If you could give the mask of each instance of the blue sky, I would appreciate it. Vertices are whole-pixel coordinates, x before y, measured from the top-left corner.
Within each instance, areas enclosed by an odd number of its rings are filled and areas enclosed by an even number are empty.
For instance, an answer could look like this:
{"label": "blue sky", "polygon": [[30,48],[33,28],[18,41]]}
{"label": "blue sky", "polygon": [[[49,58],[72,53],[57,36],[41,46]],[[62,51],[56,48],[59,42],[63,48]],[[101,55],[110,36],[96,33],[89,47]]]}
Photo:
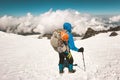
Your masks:
{"label": "blue sky", "polygon": [[0,16],[7,15],[16,16],[20,16],[27,15],[25,14],[29,12],[32,13],[34,15],[38,15],[48,11],[52,8],[53,10],[54,11],[58,9],[64,10],[67,9],[73,9],[78,11],[82,13],[86,13],[96,15],[107,15],[105,14],[113,15],[120,14],[120,0],[0,0]]}

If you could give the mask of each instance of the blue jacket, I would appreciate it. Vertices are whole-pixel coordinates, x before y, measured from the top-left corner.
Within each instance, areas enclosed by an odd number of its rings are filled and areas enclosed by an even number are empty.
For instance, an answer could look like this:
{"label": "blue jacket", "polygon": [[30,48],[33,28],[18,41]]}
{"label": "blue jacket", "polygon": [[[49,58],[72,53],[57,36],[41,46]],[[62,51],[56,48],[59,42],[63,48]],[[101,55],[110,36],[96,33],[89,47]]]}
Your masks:
{"label": "blue jacket", "polygon": [[71,50],[78,51],[78,48],[75,46],[73,36],[71,32],[72,26],[71,28],[71,24],[67,23],[66,22],[63,26],[64,29],[67,30],[67,31],[69,35],[68,45]]}

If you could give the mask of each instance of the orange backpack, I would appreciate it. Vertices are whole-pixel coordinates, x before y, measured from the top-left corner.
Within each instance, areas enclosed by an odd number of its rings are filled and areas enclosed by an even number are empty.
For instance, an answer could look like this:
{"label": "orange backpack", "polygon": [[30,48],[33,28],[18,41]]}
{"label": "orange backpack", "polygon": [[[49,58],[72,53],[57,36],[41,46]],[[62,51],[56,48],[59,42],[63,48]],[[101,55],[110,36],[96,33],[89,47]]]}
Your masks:
{"label": "orange backpack", "polygon": [[67,50],[69,51],[69,49],[68,45],[65,45],[64,42],[68,43],[69,36],[66,30],[62,29],[57,29],[59,30],[55,30],[53,33],[50,41],[52,46],[54,49],[56,51],[60,53],[61,53]]}

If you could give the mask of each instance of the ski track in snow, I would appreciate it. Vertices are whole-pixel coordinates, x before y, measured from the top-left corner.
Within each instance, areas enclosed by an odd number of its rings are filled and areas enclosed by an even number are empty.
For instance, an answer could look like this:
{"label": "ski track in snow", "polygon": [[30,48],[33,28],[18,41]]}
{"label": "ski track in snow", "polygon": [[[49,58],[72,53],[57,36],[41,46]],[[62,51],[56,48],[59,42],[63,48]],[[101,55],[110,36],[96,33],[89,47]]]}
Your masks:
{"label": "ski track in snow", "polygon": [[54,51],[50,44],[50,41],[47,39],[46,38],[42,39],[37,39],[35,38],[22,36],[14,34],[10,34],[2,32],[0,32],[0,80],[46,80],[120,80],[120,35],[119,37],[120,33],[118,31],[119,35],[115,37],[108,37],[110,33],[105,33],[99,34],[88,39],[83,40],[79,40],[75,42],[76,46],[79,47],[83,46],[85,49],[84,55],[85,57],[86,68],[86,72],[83,71],[83,65],[82,54],[77,52],[71,51],[72,54],[74,59],[74,63],[76,63],[80,66],[78,67],[73,67],[77,70],[76,73],[72,74],[68,73],[68,69],[66,68],[64,69],[65,73],[63,74],[59,74],[58,69],[58,62],[59,60],[58,53]]}

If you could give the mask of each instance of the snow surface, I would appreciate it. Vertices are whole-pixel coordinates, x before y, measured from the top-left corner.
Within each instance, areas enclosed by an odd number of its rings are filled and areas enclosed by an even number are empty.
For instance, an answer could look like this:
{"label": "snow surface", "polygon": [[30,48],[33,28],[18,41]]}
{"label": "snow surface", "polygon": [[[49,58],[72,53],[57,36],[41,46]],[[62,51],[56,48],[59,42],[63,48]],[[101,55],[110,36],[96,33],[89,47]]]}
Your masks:
{"label": "snow surface", "polygon": [[47,39],[46,38],[42,39],[38,39],[34,37],[28,37],[14,34],[10,34],[2,32],[0,32],[0,80],[120,80],[120,36],[120,32],[117,32],[119,35],[114,37],[109,37],[110,33],[102,33],[92,37],[88,39],[82,40],[76,40],[75,43],[77,47],[79,47],[83,46],[85,49],[84,55],[85,57],[86,68],[86,72],[83,71],[84,66],[83,68],[82,54],[77,52],[72,51],[72,54],[74,59],[74,63],[76,63],[80,66],[78,67],[73,67],[77,70],[76,73],[72,74],[68,73],[68,72],[67,68],[64,69],[65,73],[61,75],[59,74],[58,67],[58,62],[59,60],[58,53],[54,51],[50,44],[50,41]]}

